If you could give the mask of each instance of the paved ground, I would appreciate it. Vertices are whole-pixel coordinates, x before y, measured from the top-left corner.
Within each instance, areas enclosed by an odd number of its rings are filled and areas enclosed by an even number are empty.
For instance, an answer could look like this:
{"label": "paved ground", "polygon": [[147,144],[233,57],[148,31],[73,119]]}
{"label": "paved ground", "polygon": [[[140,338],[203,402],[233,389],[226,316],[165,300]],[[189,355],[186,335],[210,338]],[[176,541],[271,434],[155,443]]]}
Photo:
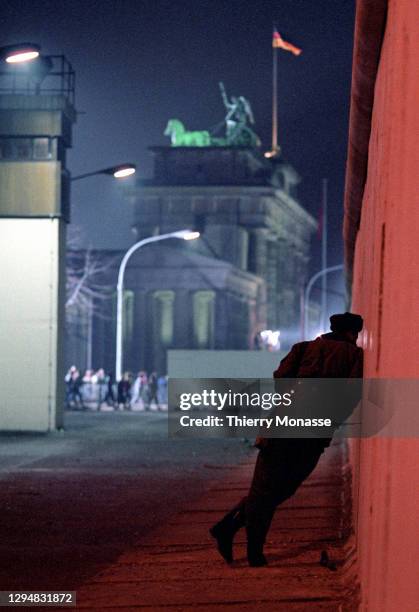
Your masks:
{"label": "paved ground", "polygon": [[168,518],[200,496],[212,482],[222,477],[223,467],[238,463],[251,452],[248,446],[237,440],[173,440],[167,440],[167,415],[160,413],[87,413],[67,413],[65,431],[47,435],[0,435],[0,590],[15,589],[58,589],[76,587],[116,560],[120,555]]}
{"label": "paved ground", "polygon": [[[323,459],[320,466],[295,497],[277,511],[267,544],[268,568],[253,569],[246,566],[244,532],[237,537],[236,562],[232,567],[226,566],[216,553],[212,539],[208,535],[208,527],[230,506],[245,493],[254,461],[247,460],[241,465],[229,469],[223,480],[139,544],[124,552],[117,561],[82,587],[78,593],[79,609],[98,610],[170,610],[186,612],[196,610],[220,612],[229,610],[252,611],[258,610],[305,611],[331,611],[356,610],[354,593],[347,585],[347,567],[346,522],[342,509],[344,484],[341,469],[341,449],[335,445]],[[319,564],[320,554],[326,548],[337,568],[336,572],[325,568]]]}
{"label": "paved ground", "polygon": [[[336,611],[356,611],[354,594],[349,586],[347,491],[341,447],[336,445],[327,451],[318,468],[297,494],[277,511],[267,544],[268,568],[250,569],[245,564],[244,534],[238,534],[235,566],[229,567],[220,559],[208,534],[208,527],[233,503],[246,492],[256,454],[240,441],[170,442],[165,438],[164,416],[156,414],[138,415],[91,414],[87,415],[70,415],[68,432],[47,438],[31,437],[25,440],[8,437],[1,438],[0,502],[3,509],[0,527],[0,589],[77,589],[79,610],[160,610],[221,612],[225,610]],[[336,572],[319,565],[320,551],[326,548],[338,567]]]}

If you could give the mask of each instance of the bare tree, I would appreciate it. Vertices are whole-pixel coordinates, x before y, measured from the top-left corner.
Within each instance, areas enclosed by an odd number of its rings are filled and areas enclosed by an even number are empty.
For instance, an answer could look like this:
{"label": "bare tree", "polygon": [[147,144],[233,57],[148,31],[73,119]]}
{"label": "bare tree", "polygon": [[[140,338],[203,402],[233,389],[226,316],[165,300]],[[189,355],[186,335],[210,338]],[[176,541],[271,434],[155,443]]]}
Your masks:
{"label": "bare tree", "polygon": [[104,302],[112,298],[115,288],[105,282],[105,276],[113,262],[109,260],[104,262],[102,258],[90,248],[84,249],[79,248],[80,238],[76,228],[69,237],[66,259],[66,300],[65,305],[67,322],[74,322],[81,314],[94,312],[95,316],[104,316]]}

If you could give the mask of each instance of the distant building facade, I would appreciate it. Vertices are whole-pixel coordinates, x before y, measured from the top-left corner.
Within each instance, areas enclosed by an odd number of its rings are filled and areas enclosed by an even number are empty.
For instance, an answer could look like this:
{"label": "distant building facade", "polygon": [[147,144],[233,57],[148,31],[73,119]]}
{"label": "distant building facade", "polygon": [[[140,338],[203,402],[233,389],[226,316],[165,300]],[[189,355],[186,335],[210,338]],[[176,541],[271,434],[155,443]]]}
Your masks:
{"label": "distant building facade", "polygon": [[[200,254],[192,243],[172,240],[146,246],[133,255],[125,276],[123,327],[123,366],[125,370],[136,371],[143,369],[165,373],[167,368],[166,351],[172,348],[197,349],[247,349],[252,347],[255,330],[266,325],[263,315],[266,294],[264,281],[255,275],[242,271],[228,262]],[[83,368],[102,367],[113,372],[115,360],[116,296],[108,293],[109,287],[116,287],[119,265],[125,252],[119,251],[95,251],[90,256],[98,259],[105,270],[95,281],[97,297],[92,299],[91,307],[82,304],[67,320],[67,364],[74,363]],[[103,296],[96,287],[104,287]]]}
{"label": "distant building facade", "polygon": [[264,280],[266,287],[266,326],[271,329],[295,328],[299,326],[300,290],[306,279],[311,234],[316,228],[316,222],[298,202],[296,191],[299,177],[292,167],[282,162],[266,160],[258,149],[233,147],[159,147],[151,149],[154,156],[154,176],[152,180],[133,189],[128,196],[135,210],[134,227],[138,239],[155,234],[186,228],[196,229],[202,232],[204,240],[215,257],[228,262],[238,269],[255,275]]}
{"label": "distant building facade", "polygon": [[[258,149],[249,147],[156,147],[151,149],[154,156],[154,171],[152,180],[140,182],[127,192],[127,198],[134,210],[134,230],[137,239],[188,228],[201,231],[201,238],[193,242],[174,240],[144,247],[134,255],[127,268],[125,283],[126,297],[125,313],[124,368],[166,371],[166,349],[253,349],[258,347],[258,335],[263,329],[299,331],[301,290],[306,280],[311,235],[316,229],[317,223],[297,201],[296,188],[299,178],[294,169],[281,161],[266,160]],[[99,318],[93,325],[93,366],[106,365],[115,352],[114,327]],[[111,275],[116,286],[116,267]]]}

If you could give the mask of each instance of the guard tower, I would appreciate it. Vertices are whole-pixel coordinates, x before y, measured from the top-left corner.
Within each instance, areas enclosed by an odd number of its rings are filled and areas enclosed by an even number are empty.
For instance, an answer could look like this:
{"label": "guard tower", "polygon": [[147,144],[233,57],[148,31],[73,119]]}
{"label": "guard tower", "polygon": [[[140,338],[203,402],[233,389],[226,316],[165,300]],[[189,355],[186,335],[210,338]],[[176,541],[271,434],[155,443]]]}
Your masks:
{"label": "guard tower", "polygon": [[0,72],[0,258],[1,264],[0,287],[0,367],[2,383],[0,402],[0,430],[47,431],[61,426],[64,395],[62,352],[62,340],[64,324],[64,300],[65,288],[64,259],[66,224],[69,219],[70,176],[66,168],[66,149],[71,146],[72,127],[76,117],[74,102],[75,72],[64,56],[41,56],[34,61],[19,65],[8,65],[2,61]]}

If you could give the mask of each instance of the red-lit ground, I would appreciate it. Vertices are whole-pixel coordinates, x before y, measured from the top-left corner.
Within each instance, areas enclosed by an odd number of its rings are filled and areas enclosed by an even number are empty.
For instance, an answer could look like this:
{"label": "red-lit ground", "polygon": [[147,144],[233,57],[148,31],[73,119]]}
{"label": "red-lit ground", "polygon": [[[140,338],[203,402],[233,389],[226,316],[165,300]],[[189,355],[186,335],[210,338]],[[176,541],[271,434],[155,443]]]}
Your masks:
{"label": "red-lit ground", "polygon": [[[339,445],[330,449],[316,471],[294,498],[278,510],[267,546],[270,568],[251,569],[246,566],[244,555],[244,534],[239,534],[235,565],[229,568],[220,559],[208,534],[208,527],[233,503],[244,494],[249,481],[255,453],[239,441],[177,442],[165,440],[164,415],[77,415],[71,414],[68,433],[47,437],[1,438],[0,502],[2,509],[0,532],[1,549],[0,589],[78,590],[78,608],[101,610],[260,610],[355,610],[354,595],[348,587],[348,571],[342,565],[347,549],[348,522],[345,478],[342,471],[342,454]],[[337,571],[331,571],[319,565],[320,552],[325,547],[337,565]]]}

